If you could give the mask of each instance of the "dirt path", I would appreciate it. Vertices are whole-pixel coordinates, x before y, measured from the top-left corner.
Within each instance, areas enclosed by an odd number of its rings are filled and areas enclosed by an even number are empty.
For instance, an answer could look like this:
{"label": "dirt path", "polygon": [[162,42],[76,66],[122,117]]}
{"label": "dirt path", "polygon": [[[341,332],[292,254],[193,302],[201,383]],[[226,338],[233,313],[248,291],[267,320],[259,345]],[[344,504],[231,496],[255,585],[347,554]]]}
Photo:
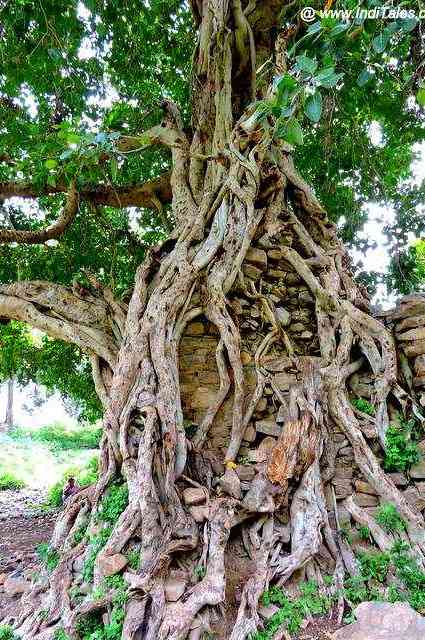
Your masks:
{"label": "dirt path", "polygon": [[[5,618],[15,617],[19,613],[21,593],[14,593],[13,583],[18,590],[19,584],[30,578],[32,573],[37,570],[37,560],[36,547],[41,542],[49,541],[53,528],[56,514],[41,514],[39,506],[45,497],[38,491],[27,490],[18,492],[6,491],[0,492],[0,621]],[[7,585],[13,577],[12,587]]]}

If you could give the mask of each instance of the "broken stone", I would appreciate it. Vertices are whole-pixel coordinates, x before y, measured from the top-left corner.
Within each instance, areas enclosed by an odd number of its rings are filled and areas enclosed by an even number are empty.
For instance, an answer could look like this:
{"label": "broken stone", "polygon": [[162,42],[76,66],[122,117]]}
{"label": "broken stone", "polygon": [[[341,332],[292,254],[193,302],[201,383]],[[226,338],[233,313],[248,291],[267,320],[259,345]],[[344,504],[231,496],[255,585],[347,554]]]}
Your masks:
{"label": "broken stone", "polygon": [[256,431],[252,424],[249,424],[246,429],[244,435],[244,440],[247,442],[251,443],[255,441],[256,435]]}
{"label": "broken stone", "polygon": [[273,485],[263,474],[257,474],[252,482],[249,490],[246,494],[243,501],[243,506],[249,511],[260,513],[266,513],[273,512],[275,508],[273,497]]}
{"label": "broken stone", "polygon": [[235,470],[240,480],[248,482],[252,480],[254,477],[256,473],[254,466],[250,465],[238,465]]}
{"label": "broken stone", "polygon": [[407,501],[418,510],[421,511],[425,508],[425,495],[422,495],[417,487],[411,486],[406,489],[403,494]]}
{"label": "broken stone", "polygon": [[392,481],[396,486],[407,486],[408,484],[408,480],[404,474],[400,473],[388,473],[387,475]]}
{"label": "broken stone", "polygon": [[243,365],[247,365],[248,364],[252,361],[252,357],[250,353],[246,351],[241,351],[241,360]]}
{"label": "broken stone", "polygon": [[286,274],[284,271],[277,269],[269,269],[267,273],[267,275],[273,278],[283,279],[284,278]]}
{"label": "broken stone", "polygon": [[226,469],[225,473],[219,480],[219,484],[225,493],[237,499],[241,499],[241,483],[239,478],[236,472],[232,469]]}
{"label": "broken stone", "polygon": [[291,321],[291,314],[283,307],[277,307],[275,313],[276,313],[276,317],[280,324],[284,327],[289,326]]}
{"label": "broken stone", "polygon": [[375,496],[370,495],[362,493],[357,493],[359,494],[355,494],[355,502],[358,506],[363,507],[374,507],[378,505],[378,498]]}
{"label": "broken stone", "polygon": [[23,577],[19,571],[15,571],[7,576],[3,584],[3,588],[5,592],[8,596],[13,596],[21,594],[27,592],[31,587],[31,583]]}
{"label": "broken stone", "polygon": [[416,356],[425,354],[425,340],[417,340],[403,346],[405,354],[409,359]]}
{"label": "broken stone", "polygon": [[182,596],[185,591],[187,583],[187,576],[185,573],[176,571],[171,573],[165,582],[165,597],[168,602],[176,602]]}
{"label": "broken stone", "polygon": [[192,322],[187,325],[186,333],[188,336],[192,336],[203,335],[205,332],[205,327],[203,323],[201,322]]}
{"label": "broken stone", "polygon": [[244,264],[242,268],[243,274],[249,278],[255,281],[259,279],[262,274],[262,270],[250,264]]}
{"label": "broken stone", "polygon": [[355,483],[355,487],[356,491],[360,493],[374,495],[378,495],[377,491],[368,483],[364,481],[360,480],[356,480]]}
{"label": "broken stone", "polygon": [[255,247],[250,247],[247,252],[245,260],[250,263],[251,263],[259,267],[263,270],[267,268],[267,255],[265,251],[261,249],[253,248]]}
{"label": "broken stone", "polygon": [[281,432],[281,427],[276,423],[275,419],[271,419],[261,420],[256,422],[255,425],[256,431],[263,434],[271,436],[278,436]]}
{"label": "broken stone", "polygon": [[189,510],[196,523],[201,523],[208,519],[209,513],[209,507],[207,506],[192,506]]}
{"label": "broken stone", "polygon": [[272,604],[268,606],[261,606],[259,609],[259,613],[262,618],[266,620],[270,619],[272,617],[280,610],[278,606],[273,604]]}
{"label": "broken stone", "polygon": [[281,250],[277,249],[271,249],[267,251],[267,253],[268,257],[272,260],[277,260],[277,261],[281,260],[282,256],[282,254]]}
{"label": "broken stone", "polygon": [[425,479],[425,460],[423,460],[418,463],[412,466],[410,470],[410,474],[411,478],[416,479]]}
{"label": "broken stone", "polygon": [[345,498],[352,494],[353,491],[351,481],[350,479],[336,478],[334,477],[332,480],[332,484],[334,485],[335,491],[335,495],[338,500],[344,499]]}
{"label": "broken stone", "polygon": [[98,560],[98,565],[100,574],[105,577],[108,577],[116,574],[123,570],[128,563],[128,559],[123,555],[119,553],[108,556],[100,556]]}
{"label": "broken stone", "polygon": [[333,636],[334,640],[422,640],[425,636],[425,618],[412,609],[408,603],[364,602],[357,606],[354,612],[357,621],[336,631]]}
{"label": "broken stone", "polygon": [[190,487],[183,491],[183,500],[186,505],[189,506],[197,505],[205,503],[206,497],[205,491],[201,488],[194,487]]}
{"label": "broken stone", "polygon": [[191,399],[191,406],[194,408],[207,409],[214,403],[216,396],[216,391],[208,387],[198,387],[195,391]]}

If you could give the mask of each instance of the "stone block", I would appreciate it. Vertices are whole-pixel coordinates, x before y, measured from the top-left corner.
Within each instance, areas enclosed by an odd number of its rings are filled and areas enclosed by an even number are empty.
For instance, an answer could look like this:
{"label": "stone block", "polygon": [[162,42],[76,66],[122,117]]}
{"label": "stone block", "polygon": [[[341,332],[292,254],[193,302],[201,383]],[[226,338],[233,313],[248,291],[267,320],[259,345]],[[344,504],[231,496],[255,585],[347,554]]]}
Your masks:
{"label": "stone block", "polygon": [[257,266],[263,270],[267,268],[267,255],[265,251],[261,249],[258,249],[254,247],[250,247],[247,253],[245,258],[246,262],[252,263]]}
{"label": "stone block", "polygon": [[186,505],[190,506],[203,504],[206,500],[206,496],[205,491],[201,488],[194,487],[190,487],[183,491],[183,500]]}
{"label": "stone block", "polygon": [[262,433],[269,436],[279,436],[281,432],[281,428],[274,419],[266,419],[264,420],[260,420],[255,423],[255,427],[257,432]]}

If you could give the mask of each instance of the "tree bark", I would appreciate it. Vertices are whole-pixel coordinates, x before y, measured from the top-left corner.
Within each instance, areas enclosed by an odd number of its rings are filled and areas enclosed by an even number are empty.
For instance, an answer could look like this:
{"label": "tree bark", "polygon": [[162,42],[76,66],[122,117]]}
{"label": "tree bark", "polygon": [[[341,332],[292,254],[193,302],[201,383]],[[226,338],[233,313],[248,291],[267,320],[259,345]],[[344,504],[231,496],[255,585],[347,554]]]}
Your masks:
{"label": "tree bark", "polygon": [[[139,568],[124,571],[128,592],[122,636],[125,640],[192,640],[213,629],[221,639],[243,640],[260,627],[259,598],[269,584],[292,585],[314,577],[324,590],[323,556],[335,577],[334,592],[341,586],[345,571],[355,572],[355,562],[340,540],[337,507],[329,500],[339,443],[351,447],[358,472],[382,500],[394,503],[407,523],[406,539],[423,565],[425,561],[424,520],[382,469],[375,454],[377,441],[385,446],[389,402],[399,404],[403,399],[394,337],[381,320],[371,316],[367,296],[351,277],[348,257],[318,200],[294,167],[289,147],[273,138],[271,123],[253,123],[257,60],[272,54],[271,27],[276,26],[284,2],[242,3],[238,0],[208,0],[192,3],[199,28],[194,74],[192,136],[185,135],[176,105],[165,100],[163,125],[150,134],[172,148],[172,210],[176,225],[167,243],[150,251],[135,275],[134,291],[127,309],[102,290],[86,303],[97,312],[89,322],[77,296],[65,307],[28,282],[2,292],[0,315],[36,322],[48,332],[73,340],[92,353],[94,380],[105,410],[99,482],[70,499],[58,521],[52,542],[61,559],[46,583],[35,585],[18,625],[23,638],[42,638],[61,625],[72,639],[79,637],[78,622],[91,612],[109,615],[114,595],[105,585],[104,564],[137,549],[141,559]],[[215,385],[191,439],[186,432],[187,421],[193,419],[193,391],[198,392],[196,377],[187,398],[182,383],[188,331],[195,318],[205,335],[205,346],[216,345]],[[81,583],[80,560],[87,561],[93,551],[93,538],[107,527],[102,521],[103,501],[115,482],[128,484],[129,503],[115,522],[94,562],[93,592],[80,603],[69,597]],[[352,376],[369,372],[376,411],[373,451],[369,440],[370,424],[355,413],[349,400]],[[273,417],[272,432],[277,438],[267,440],[258,429],[251,445],[247,434],[266,406]],[[230,586],[235,552],[239,561],[238,598]],[[213,432],[217,424],[228,429],[222,445],[214,448]],[[170,585],[177,575],[184,584],[180,598],[170,598]],[[74,536],[84,522],[87,527],[84,539],[77,543]],[[377,545],[385,545],[385,536],[375,527]],[[356,519],[362,519],[351,502],[346,503]],[[289,324],[284,313],[289,308],[293,317]],[[230,403],[228,424],[222,415]],[[108,591],[98,598],[97,586]],[[296,318],[308,318],[306,326]]]}

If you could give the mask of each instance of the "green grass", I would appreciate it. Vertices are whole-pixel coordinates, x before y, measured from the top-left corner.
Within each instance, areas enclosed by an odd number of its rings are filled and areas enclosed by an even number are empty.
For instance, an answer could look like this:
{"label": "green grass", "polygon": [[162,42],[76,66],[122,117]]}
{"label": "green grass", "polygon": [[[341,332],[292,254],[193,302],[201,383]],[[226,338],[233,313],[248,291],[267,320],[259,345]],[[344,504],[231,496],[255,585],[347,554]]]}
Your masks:
{"label": "green grass", "polygon": [[11,472],[7,471],[0,470],[0,491],[11,490],[19,490],[24,488],[25,484],[21,479],[16,476]]}

